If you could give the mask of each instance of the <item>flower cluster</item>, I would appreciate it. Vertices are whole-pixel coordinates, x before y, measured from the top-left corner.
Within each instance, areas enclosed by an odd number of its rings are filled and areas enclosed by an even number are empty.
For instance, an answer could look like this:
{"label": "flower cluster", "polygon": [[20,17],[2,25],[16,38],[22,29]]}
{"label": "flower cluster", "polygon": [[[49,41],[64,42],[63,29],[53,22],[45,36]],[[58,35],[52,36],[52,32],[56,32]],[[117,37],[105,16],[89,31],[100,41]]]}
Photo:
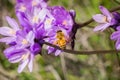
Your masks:
{"label": "flower cluster", "polygon": [[115,46],[117,50],[120,50],[120,13],[118,12],[114,12],[110,13],[105,7],[101,6],[99,7],[101,12],[103,13],[101,14],[97,14],[93,16],[93,19],[100,24],[98,26],[94,28],[94,31],[102,31],[108,28],[109,27],[113,28],[115,31],[116,32],[113,32],[110,38],[112,39],[110,40],[115,40],[116,42]]}
{"label": "flower cluster", "polygon": [[[76,13],[72,10],[70,11],[66,11],[63,7],[59,6],[55,6],[51,7],[47,5],[47,1],[43,0],[17,0],[17,2],[15,8],[16,15],[19,21],[19,26],[15,19],[14,19],[7,16],[6,19],[10,27],[5,27],[7,26],[1,27],[0,28],[0,34],[6,37],[0,39],[0,42],[4,42],[9,46],[8,48],[4,50],[4,53],[9,62],[13,63],[17,63],[19,62],[20,64],[18,68],[18,71],[20,74],[27,65],[29,70],[31,73],[33,65],[33,61],[36,55],[39,54],[40,54],[42,46],[43,46],[44,42],[45,41],[60,47],[60,48],[64,49],[71,39],[71,37],[70,35],[74,24],[73,17],[75,14]],[[55,48],[48,46],[47,48],[48,50],[48,54],[53,53],[55,53],[56,56],[60,54],[61,50],[58,50]]]}

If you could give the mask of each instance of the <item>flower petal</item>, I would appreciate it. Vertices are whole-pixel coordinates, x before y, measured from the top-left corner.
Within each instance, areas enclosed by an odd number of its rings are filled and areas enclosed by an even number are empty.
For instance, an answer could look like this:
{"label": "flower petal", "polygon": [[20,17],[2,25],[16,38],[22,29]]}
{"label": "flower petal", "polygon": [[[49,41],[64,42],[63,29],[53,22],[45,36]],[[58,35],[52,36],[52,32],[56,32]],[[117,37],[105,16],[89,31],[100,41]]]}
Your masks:
{"label": "flower petal", "polygon": [[120,26],[117,26],[117,30],[120,30]]}
{"label": "flower petal", "polygon": [[21,61],[22,59],[21,55],[14,55],[8,59],[11,63],[16,63]]}
{"label": "flower petal", "polygon": [[115,45],[117,50],[120,50],[120,39],[117,40]]}
{"label": "flower petal", "polygon": [[48,24],[46,22],[44,27],[46,31],[47,30],[51,29],[52,25],[53,24]]}
{"label": "flower petal", "polygon": [[102,13],[103,14],[108,17],[111,17],[111,13],[104,7],[103,6],[99,6],[100,9]]}
{"label": "flower petal", "polygon": [[27,19],[26,19],[25,15],[22,14],[24,13],[16,12],[16,15],[22,27],[23,27],[27,30],[31,30],[30,24],[29,24]]}
{"label": "flower petal", "polygon": [[108,23],[106,24],[101,24],[95,27],[93,31],[102,31],[109,27],[111,25]]}
{"label": "flower petal", "polygon": [[6,36],[14,36],[14,34],[10,34],[12,33],[10,32],[14,30],[8,27],[0,27],[0,34]]}
{"label": "flower petal", "polygon": [[52,53],[56,51],[55,48],[49,46],[47,47],[48,51],[48,54]]}
{"label": "flower petal", "polygon": [[35,54],[35,55],[39,53],[40,51],[41,53],[41,45],[37,43],[33,43],[35,44],[32,44],[30,48],[31,52]]}
{"label": "flower petal", "polygon": [[33,63],[34,55],[32,53],[30,56],[30,60],[28,64],[28,68],[31,73],[33,68]]}
{"label": "flower petal", "polygon": [[101,23],[105,23],[106,16],[105,16],[101,14],[97,14],[93,16],[93,18],[96,22]]}
{"label": "flower petal", "polygon": [[4,50],[4,55],[5,53],[6,58],[9,58],[7,59],[12,58],[10,57],[17,54],[22,55],[23,55],[24,50],[22,49],[17,49],[17,47],[15,46],[11,46],[13,47],[8,47],[8,48]]}
{"label": "flower petal", "polygon": [[4,43],[8,44],[16,40],[15,37],[4,37],[6,38],[2,38],[1,37],[0,42],[6,42]]}
{"label": "flower petal", "polygon": [[75,18],[76,14],[76,12],[75,11],[71,9],[69,12],[73,19]]}
{"label": "flower petal", "polygon": [[32,43],[34,42],[35,34],[31,31],[30,31],[27,36],[28,37],[26,37],[29,42]]}
{"label": "flower petal", "polygon": [[42,22],[46,16],[47,10],[43,8],[39,13],[38,16],[41,21]]}
{"label": "flower petal", "polygon": [[18,73],[21,73],[28,63],[29,61],[27,58],[26,60],[21,62],[18,68]]}
{"label": "flower petal", "polygon": [[17,23],[14,19],[9,17],[10,16],[6,16],[6,19],[8,23],[13,29],[17,31],[18,29],[19,31],[19,27]]}
{"label": "flower petal", "polygon": [[56,56],[58,56],[61,52],[61,50],[56,50],[55,55]]}
{"label": "flower petal", "polygon": [[116,40],[120,38],[120,31],[115,31],[117,32],[113,32],[110,38],[113,40]]}

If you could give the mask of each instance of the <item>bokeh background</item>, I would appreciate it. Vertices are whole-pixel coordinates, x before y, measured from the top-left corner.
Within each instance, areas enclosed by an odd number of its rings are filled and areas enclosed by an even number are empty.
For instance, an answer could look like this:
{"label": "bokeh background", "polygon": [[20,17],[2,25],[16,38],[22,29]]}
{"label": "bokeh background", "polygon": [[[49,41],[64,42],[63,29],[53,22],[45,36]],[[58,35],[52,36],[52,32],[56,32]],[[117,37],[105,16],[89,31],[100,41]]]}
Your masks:
{"label": "bokeh background", "polygon": [[[0,80],[120,80],[120,75],[119,66],[117,58],[115,54],[102,54],[96,55],[98,54],[92,55],[77,55],[65,53],[62,53],[62,55],[56,57],[52,55],[47,55],[47,52],[44,48],[42,54],[44,55],[40,56],[41,55],[36,56],[35,60],[34,61],[34,66],[32,74],[31,72],[30,74],[26,68],[23,73],[19,74],[17,72],[17,68],[18,64],[12,64],[8,62],[3,53],[3,51],[5,48],[6,47],[5,44],[1,43],[0,44]],[[75,46],[75,50],[81,50],[79,51],[88,50],[107,50],[114,49],[114,42],[110,40],[110,36],[113,31],[112,29],[109,29],[103,32],[96,32],[98,33],[93,32],[93,29],[97,24],[94,22],[78,30],[76,36]],[[95,15],[96,13],[100,13],[99,9],[99,5],[102,5],[109,9],[111,9],[120,5],[120,4],[116,3],[115,0],[49,0],[48,3],[50,6],[61,5],[59,6],[64,6],[67,10],[74,9],[76,12],[76,22],[78,23],[82,23],[92,18],[92,15]],[[5,16],[8,15],[17,19],[15,15],[14,7],[15,5],[15,0],[0,0],[0,26],[6,26],[8,25],[5,20]],[[119,56],[120,58],[120,53]]]}

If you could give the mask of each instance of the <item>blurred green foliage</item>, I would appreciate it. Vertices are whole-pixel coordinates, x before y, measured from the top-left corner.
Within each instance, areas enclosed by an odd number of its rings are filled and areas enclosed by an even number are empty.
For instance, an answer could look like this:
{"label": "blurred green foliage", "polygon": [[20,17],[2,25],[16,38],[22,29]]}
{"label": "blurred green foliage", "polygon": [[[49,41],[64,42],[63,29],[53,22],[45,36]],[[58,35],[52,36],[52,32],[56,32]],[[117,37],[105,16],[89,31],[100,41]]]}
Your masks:
{"label": "blurred green foliage", "polygon": [[37,79],[33,76],[30,76],[35,74],[23,73],[17,76],[19,77],[16,77],[20,80],[35,80]]}

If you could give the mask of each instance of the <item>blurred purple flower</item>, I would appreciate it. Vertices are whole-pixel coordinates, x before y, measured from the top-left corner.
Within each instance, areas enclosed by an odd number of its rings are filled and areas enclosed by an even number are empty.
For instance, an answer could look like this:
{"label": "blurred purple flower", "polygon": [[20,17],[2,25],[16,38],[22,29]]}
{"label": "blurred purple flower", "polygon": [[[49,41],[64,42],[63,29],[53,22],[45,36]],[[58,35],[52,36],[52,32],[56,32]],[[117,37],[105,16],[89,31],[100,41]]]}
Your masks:
{"label": "blurred purple flower", "polygon": [[35,41],[35,34],[31,31],[28,33],[24,32],[24,30],[22,31],[23,30],[19,31],[18,31],[16,35],[16,42],[15,40],[16,44],[17,45],[11,46],[4,51],[4,53],[6,57],[7,59],[8,57],[8,60],[12,63],[16,63],[20,62],[20,64],[18,68],[18,71],[20,74],[28,63],[29,72],[30,71],[31,73],[32,69],[34,56],[38,54],[41,50],[41,45],[40,47],[39,43],[35,43],[34,39]]}
{"label": "blurred purple flower", "polygon": [[116,49],[120,50],[120,26],[118,26],[117,29],[117,31],[113,32],[111,36],[111,40],[115,40],[116,42],[115,47],[116,45]]}
{"label": "blurred purple flower", "polygon": [[112,13],[115,20],[116,21],[114,25],[112,26],[111,27],[116,30],[117,30],[117,29],[120,25],[120,13],[118,12],[114,12]]}
{"label": "blurred purple flower", "polygon": [[19,9],[20,8],[16,8],[16,14],[19,20],[21,25],[28,31],[31,30],[36,27],[40,27],[41,24],[44,24],[44,28],[46,29],[51,28],[51,24],[54,19],[49,10],[50,9],[45,8],[35,7],[30,10],[26,10],[25,12],[18,11]]}
{"label": "blurred purple flower", "polygon": [[0,41],[0,42],[4,42],[7,44],[9,44],[9,46],[4,52],[5,55],[9,62],[14,63],[20,63],[19,68],[18,66],[18,71],[20,74],[27,65],[31,73],[33,65],[33,60],[35,56],[41,52],[41,49],[43,45],[44,41],[46,41],[60,47],[61,49],[61,50],[48,46],[48,54],[53,53],[55,53],[56,56],[60,54],[62,51],[62,49],[65,49],[67,44],[71,41],[71,35],[73,27],[75,17],[75,13],[73,10],[69,11],[66,11],[63,7],[59,6],[49,7],[47,5],[46,0],[17,0],[16,9],[16,14],[20,24],[23,27],[20,29],[16,21],[13,19],[9,17],[6,17],[7,20],[11,28],[7,27],[1,27],[0,30],[0,34],[6,36],[5,38],[1,38]]}
{"label": "blurred purple flower", "polygon": [[94,29],[94,31],[102,31],[109,27],[110,26],[114,25],[116,22],[116,21],[113,16],[105,7],[101,6],[99,7],[102,13],[103,14],[97,14],[93,16],[93,19],[101,25],[96,26]]}
{"label": "blurred purple flower", "polygon": [[52,11],[51,11],[53,16],[54,16],[55,19],[54,24],[56,26],[62,27],[63,28],[67,30],[67,31],[71,31],[71,29],[73,25],[73,20],[71,14],[67,11],[61,6],[54,6],[53,8],[52,6]]}
{"label": "blurred purple flower", "polygon": [[27,33],[23,31],[19,31],[17,34],[17,39],[16,43],[18,43],[16,45],[20,48],[24,48],[22,49],[29,47],[34,44],[35,34],[31,31],[28,33]]}
{"label": "blurred purple flower", "polygon": [[19,21],[22,27],[24,27],[25,30],[29,32],[31,30],[35,27],[39,26],[44,20],[46,16],[49,12],[47,9],[47,5],[46,1],[42,0],[17,0],[16,9],[16,14]]}
{"label": "blurred purple flower", "polygon": [[[54,20],[52,24],[51,23],[52,27],[53,28],[49,28],[49,31],[46,32],[46,35],[49,34],[47,39],[45,39],[46,41],[58,46],[62,49],[64,49],[68,43],[69,43],[71,38],[70,39],[70,34],[72,30],[73,24],[73,19],[70,13],[66,11],[63,7],[59,6],[54,6],[56,7],[52,7],[51,12],[54,18]],[[60,54],[61,52],[61,50],[58,50],[52,47],[48,46],[48,54],[53,53],[55,53],[56,56]]]}
{"label": "blurred purple flower", "polygon": [[[52,30],[52,33],[50,30],[50,33],[48,34],[50,34],[48,38],[45,39],[46,41],[60,47],[61,49],[65,49],[67,44],[70,42],[70,38],[69,33],[65,32],[67,31],[61,28],[56,29]],[[55,48],[49,46],[47,47],[48,51],[48,54],[53,53],[56,55],[54,56],[58,56],[62,51],[63,50],[59,50]]]}
{"label": "blurred purple flower", "polygon": [[18,68],[18,72],[21,73],[26,66],[28,65],[28,68],[30,72],[32,72],[33,66],[33,60],[35,55],[34,54],[29,51],[31,50],[25,49],[17,49],[17,48],[13,46],[14,47],[10,47],[5,50],[4,53],[6,57],[7,59],[8,57],[9,62],[14,63],[18,63],[19,62],[20,63]]}
{"label": "blurred purple flower", "polygon": [[116,24],[112,26],[115,30],[115,32],[113,32],[111,36],[111,40],[115,40],[116,42],[115,46],[117,50],[120,50],[120,13],[116,12],[113,12],[113,15],[116,20]]}
{"label": "blurred purple flower", "polygon": [[[47,5],[46,0],[17,0],[17,6],[20,4],[24,4],[25,5],[24,8],[28,9],[29,8],[38,7],[43,8],[47,7]],[[22,10],[23,5],[21,8]],[[26,7],[25,8],[25,6],[26,6]]]}
{"label": "blurred purple flower", "polygon": [[[0,27],[0,34],[7,37],[6,37],[0,39],[0,42],[5,42],[6,44],[10,44],[11,42],[14,42],[16,40],[16,33],[17,33],[17,31],[19,31],[20,30],[20,28],[17,23],[14,19],[7,16],[6,19],[9,25],[10,25],[10,27],[4,26],[4,27]],[[11,27],[11,28],[10,27]]]}
{"label": "blurred purple flower", "polygon": [[3,42],[4,42],[11,45],[9,46],[11,47],[7,48],[4,52],[7,59],[8,57],[8,59],[11,63],[15,63],[20,62],[20,64],[18,70],[19,73],[22,72],[22,71],[27,64],[28,64],[28,67],[31,73],[32,69],[32,62],[35,55],[39,54],[40,50],[41,52],[41,47],[43,47],[33,40],[35,40],[35,33],[32,31],[27,32],[24,30],[20,29],[16,21],[13,19],[7,16],[6,18],[8,22],[11,27],[12,28],[6,27],[1,27],[0,30],[0,34],[5,35],[3,36],[7,36],[5,38],[1,38],[0,41]]}

